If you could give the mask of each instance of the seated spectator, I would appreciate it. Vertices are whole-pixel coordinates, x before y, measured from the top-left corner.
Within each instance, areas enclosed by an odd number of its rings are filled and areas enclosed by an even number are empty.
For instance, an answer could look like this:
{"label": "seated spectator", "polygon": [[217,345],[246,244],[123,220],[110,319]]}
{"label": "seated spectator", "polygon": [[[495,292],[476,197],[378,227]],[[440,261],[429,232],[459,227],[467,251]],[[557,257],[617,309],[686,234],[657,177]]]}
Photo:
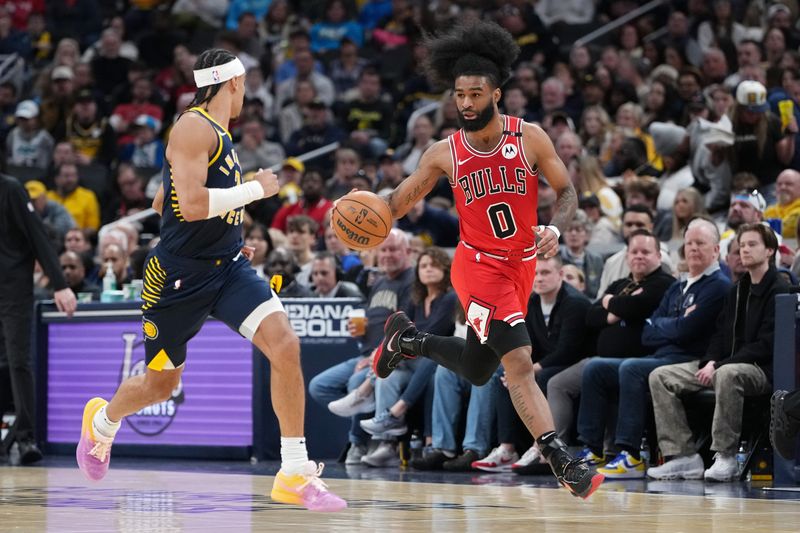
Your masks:
{"label": "seated spectator", "polygon": [[314,230],[318,235],[326,224],[326,217],[334,204],[324,196],[324,182],[320,173],[315,170],[307,170],[300,180],[300,188],[302,192],[302,197],[298,202],[285,205],[279,209],[272,220],[271,227],[286,232],[289,218],[300,215],[307,216],[315,222]]}
{"label": "seated spectator", "polygon": [[362,71],[368,64],[367,60],[359,56],[359,45],[345,36],[340,42],[338,56],[330,63],[330,76],[335,86],[337,97],[340,98],[347,92],[355,87]]}
{"label": "seated spectator", "polygon": [[586,447],[580,456],[597,466],[604,463],[603,444],[609,400],[613,394],[619,398],[615,444],[621,451],[615,458],[597,471],[609,478],[644,478],[646,466],[638,454],[645,426],[647,409],[645,402],[648,375],[657,367],[699,359],[704,355],[709,343],[708,331],[712,329],[731,283],[719,270],[719,235],[715,225],[704,219],[698,219],[689,224],[685,236],[686,258],[690,275],[687,280],[673,283],[643,328],[642,343],[653,351],[647,355],[631,358],[596,357],[589,361],[583,371],[578,426],[579,439]]}
{"label": "seated spectator", "polygon": [[336,199],[347,193],[352,189],[351,178],[357,174],[361,168],[362,159],[359,154],[353,147],[347,146],[340,146],[335,153],[335,164],[333,174],[327,181],[326,186],[326,197]]}
{"label": "seated spectator", "polygon": [[586,288],[586,281],[584,272],[574,265],[567,264],[562,267],[564,281],[583,294]]}
{"label": "seated spectator", "polygon": [[758,191],[752,190],[739,190],[732,193],[727,219],[727,226],[721,234],[721,239],[720,248],[723,255],[727,255],[727,248],[729,244],[735,237],[736,232],[741,225],[758,223],[763,221],[766,204],[765,198]]}
{"label": "seated spectator", "polygon": [[269,253],[264,269],[270,279],[276,275],[281,277],[281,281],[279,287],[276,291],[282,298],[305,298],[314,296],[313,292],[306,287],[298,283],[295,278],[300,270],[291,251],[284,248],[276,248]]}
{"label": "seated spectator", "polygon": [[65,251],[60,257],[60,262],[63,274],[69,288],[77,295],[81,293],[90,293],[94,302],[100,299],[101,289],[100,287],[87,281],[85,278],[86,273],[83,261],[81,257],[78,253],[71,251]]}
{"label": "seated spectator", "polygon": [[302,80],[297,82],[293,100],[289,102],[281,109],[278,117],[279,135],[281,142],[285,144],[289,142],[293,133],[301,128],[305,123],[310,111],[309,107],[316,98],[316,90],[310,80]]}
{"label": "seated spectator", "polygon": [[264,279],[268,278],[265,269],[266,258],[275,248],[267,227],[258,222],[254,222],[246,231],[244,237],[244,245],[253,248],[253,256],[250,260],[250,264],[260,278]]}
{"label": "seated spectator", "polygon": [[66,119],[64,130],[53,134],[57,141],[68,140],[76,149],[80,164],[98,163],[109,166],[114,159],[117,151],[116,136],[113,129],[107,120],[98,111],[98,107],[90,90],[83,89],[76,94],[72,112]]}
{"label": "seated spectator", "polygon": [[239,162],[243,173],[261,169],[267,169],[282,162],[285,158],[283,147],[279,144],[265,140],[264,125],[259,117],[249,117],[244,120],[241,127],[241,140],[234,147],[239,158]]}
{"label": "seated spectator", "polygon": [[[373,285],[367,297],[366,314],[367,322],[365,335],[361,339],[361,354],[330,368],[314,377],[308,385],[309,394],[314,400],[326,407],[332,402],[342,398],[362,384],[371,368],[371,355],[384,338],[383,327],[386,320],[392,313],[407,306],[410,299],[414,270],[410,265],[408,249],[408,237],[400,230],[392,229],[386,240],[377,247],[378,259],[384,275]],[[349,439],[350,445],[345,462],[346,465],[361,464],[362,457],[366,456],[369,437],[360,426],[359,421],[365,414],[374,410],[373,394],[358,398],[348,407],[346,413],[353,415]],[[351,335],[355,336],[355,328],[351,322],[348,327]]]}
{"label": "seated spectator", "polygon": [[293,59],[296,68],[296,72],[294,76],[278,84],[276,91],[276,105],[277,109],[281,109],[285,103],[289,101],[295,93],[295,85],[300,81],[306,80],[311,81],[315,88],[317,96],[326,106],[332,105],[335,98],[335,90],[333,84],[329,78],[323,74],[314,70],[314,56],[310,50],[296,50]]}
{"label": "seated spectator", "polygon": [[[788,292],[788,286],[775,270],[775,258],[778,242],[773,231],[763,224],[744,224],[737,231],[736,240],[740,247],[742,264],[747,271],[728,292],[709,345],[700,360],[664,366],[653,371],[648,378],[652,395],[659,447],[666,460],[665,464],[647,469],[648,477],[656,479],[702,479],[723,482],[736,480],[739,472],[736,455],[741,435],[742,411],[745,397],[771,393],[774,328],[775,295]],[[697,452],[681,397],[707,388],[713,389],[716,397],[711,433],[711,450],[716,453],[713,465],[705,471],[703,460]],[[742,312],[742,302],[746,302],[746,312]]]}
{"label": "seated spectator", "polygon": [[668,211],[672,209],[677,192],[693,185],[694,179],[688,163],[688,147],[685,142],[687,130],[674,124],[661,122],[655,122],[650,125],[650,129],[656,152],[662,160],[664,172],[659,178],[659,185],[660,191],[656,206],[659,211]]}
{"label": "seated spectator", "polygon": [[317,297],[324,298],[356,298],[363,300],[364,296],[358,286],[351,282],[344,280],[344,273],[339,264],[337,256],[328,251],[316,252],[312,262],[311,273],[311,278],[312,288]]}
{"label": "seated spectator", "polygon": [[357,273],[363,268],[361,258],[357,252],[349,250],[343,242],[338,237],[335,231],[328,223],[324,223],[324,236],[325,250],[334,254],[344,274],[346,280],[351,281],[355,281]]}
{"label": "seated spectator", "polygon": [[391,126],[395,111],[391,101],[382,96],[381,79],[380,73],[374,67],[366,67],[361,73],[353,97],[341,105],[338,113],[340,120],[350,137],[350,141],[362,150],[368,150],[374,158],[386,151],[388,139],[391,135]]}
{"label": "seated spectator", "polygon": [[78,169],[76,165],[66,163],[61,165],[55,178],[55,191],[48,191],[48,197],[66,208],[79,228],[98,230],[100,223],[100,208],[97,198],[93,192],[78,185]]}
{"label": "seated spectator", "polygon": [[623,207],[618,194],[613,190],[603,174],[597,158],[592,156],[581,156],[577,157],[575,163],[569,166],[570,173],[573,183],[580,198],[592,194],[597,197],[602,215],[612,224],[615,229],[619,228]]}
{"label": "seated spectator", "polygon": [[148,198],[145,193],[145,182],[143,178],[138,175],[135,169],[131,164],[125,163],[120,163],[118,167],[115,180],[118,193],[112,202],[105,206],[103,217],[104,223],[108,223],[151,207],[152,200]]}
{"label": "seated spectator", "polygon": [[420,115],[413,124],[412,129],[412,140],[399,146],[394,154],[394,158],[400,162],[404,174],[409,175],[416,170],[422,155],[435,141],[433,137],[434,132],[433,127],[433,123],[428,115]]}
{"label": "seated spectator", "polygon": [[[317,98],[308,104],[306,122],[304,126],[292,133],[286,146],[286,153],[291,156],[296,156],[336,142],[342,141],[346,136],[345,132],[332,121],[328,106],[321,100]],[[333,162],[327,156],[319,163],[322,168]]]}
{"label": "seated spectator", "polygon": [[[642,357],[650,352],[642,343],[642,333],[646,320],[655,311],[668,287],[674,282],[674,278],[661,268],[660,246],[656,237],[646,230],[636,230],[631,234],[626,254],[626,261],[631,274],[613,282],[589,309],[586,318],[586,325],[597,332],[596,350],[590,355],[602,357]],[[547,397],[559,438],[570,443],[575,425],[575,414],[580,396],[583,370],[590,359],[584,358],[551,378],[547,385]]]}
{"label": "seated spectator", "polygon": [[113,243],[101,248],[99,256],[99,269],[97,274],[97,278],[100,283],[103,279],[109,266],[112,268],[117,285],[117,289],[121,289],[123,285],[130,282],[131,278],[131,272],[128,262],[128,252],[120,245]]}
{"label": "seated spectator", "polygon": [[69,230],[76,227],[76,223],[64,206],[55,201],[48,198],[47,190],[43,183],[37,180],[32,180],[25,183],[25,187],[29,195],[34,209],[45,224],[55,230],[60,241]]}
{"label": "seated spectator", "polygon": [[671,237],[667,244],[670,252],[670,258],[673,264],[679,263],[678,254],[678,250],[683,244],[683,237],[686,227],[691,220],[701,215],[707,216],[702,195],[698,190],[693,187],[688,188],[678,191],[674,199],[671,215],[672,228]]}
{"label": "seated spectator", "polygon": [[414,205],[410,211],[402,218],[398,220],[397,227],[412,234],[420,237],[425,245],[433,245],[443,247],[454,247],[458,244],[459,236],[459,219],[447,211],[439,208],[430,206],[424,198]]}
{"label": "seated spectator", "polygon": [[[528,310],[525,321],[532,343],[536,348],[533,352],[535,378],[539,387],[546,396],[549,380],[563,370],[585,357],[591,355],[594,350],[594,336],[585,328],[586,314],[591,304],[585,296],[563,281],[562,262],[558,255],[551,258],[538,258],[533,291],[528,303]],[[508,392],[503,374],[502,385],[495,385],[499,445],[487,456],[473,463],[473,468],[486,471],[516,471],[523,472],[545,462],[536,443],[520,458],[516,451],[516,444],[520,435],[525,434]]]}
{"label": "seated spectator", "polygon": [[351,15],[348,11],[348,5],[342,0],[327,0],[323,20],[312,25],[310,29],[311,49],[316,54],[330,52],[339,49],[342,40],[346,38],[354,43],[359,47],[363,45],[363,29],[359,23],[352,19]]}
{"label": "seated spectator", "polygon": [[599,256],[586,250],[586,247],[591,230],[591,224],[585,212],[579,209],[566,229],[563,236],[564,244],[560,246],[560,256],[563,263],[567,265],[575,265],[584,273],[586,286],[584,292],[589,297],[593,298],[597,293],[603,268],[603,259]]}
{"label": "seated spectator", "polygon": [[132,134],[132,140],[121,148],[119,160],[123,162],[128,162],[136,168],[153,169],[161,169],[165,161],[165,148],[163,143],[157,135],[161,128],[161,122],[153,117],[146,115],[139,115],[134,121],[131,128]]}
{"label": "seated spectator", "polygon": [[152,117],[162,123],[164,119],[163,108],[150,101],[153,97],[153,83],[149,77],[141,76],[131,83],[131,98],[129,102],[121,103],[114,108],[110,117],[109,122],[119,137],[118,142],[123,145],[133,141],[133,128],[136,118],[142,115]]}
{"label": "seated spectator", "polygon": [[305,215],[294,215],[288,219],[286,235],[287,235],[287,248],[291,251],[294,256],[295,262],[299,270],[296,274],[296,282],[305,287],[310,289],[311,283],[310,277],[312,262],[314,255],[312,248],[316,245],[318,225],[317,222]]}
{"label": "seated spectator", "polygon": [[776,219],[780,220],[781,233],[784,238],[793,239],[797,237],[797,227],[800,216],[800,172],[793,169],[786,169],[777,176],[776,187],[777,203],[768,206],[764,212],[764,218],[768,220],[772,219]]}
{"label": "seated spectator", "polygon": [[39,121],[39,107],[33,100],[25,100],[18,104],[15,112],[16,126],[11,130],[6,138],[6,161],[8,165],[37,168],[44,172],[49,168],[55,143],[53,138],[41,125]]}
{"label": "seated spectator", "polygon": [[[642,230],[653,231],[653,224],[652,211],[647,207],[640,205],[634,205],[626,208],[623,215],[622,230],[623,239],[627,243],[630,236],[635,230]],[[615,280],[627,277],[630,272],[626,259],[627,251],[627,244],[624,248],[610,257],[604,264],[597,296],[604,294],[608,286]],[[673,265],[669,256],[669,251],[665,243],[660,243],[662,266],[667,273],[673,273]]]}
{"label": "seated spectator", "polygon": [[728,252],[724,261],[728,269],[732,283],[737,283],[746,272],[746,270],[743,265],[741,259],[738,240],[733,239],[728,246]]}
{"label": "seated spectator", "polygon": [[[397,459],[396,438],[407,431],[405,416],[409,409],[424,399],[426,390],[433,385],[433,376],[437,365],[434,361],[419,358],[403,362],[387,379],[375,380],[376,417],[360,422],[361,427],[375,438],[381,441],[374,451],[363,457],[362,462],[370,466],[388,466]],[[440,335],[452,335],[454,328],[454,319],[457,299],[450,283],[450,257],[440,249],[431,246],[419,258],[412,287],[411,300],[406,309],[408,316],[423,321],[427,330]],[[425,412],[425,427],[423,433],[425,437],[431,437],[430,416]]]}
{"label": "seated spectator", "polygon": [[301,198],[303,193],[300,184],[301,179],[305,171],[305,166],[303,162],[293,157],[289,157],[284,161],[282,166],[278,173],[279,184],[281,185],[278,195],[284,204],[296,204]]}

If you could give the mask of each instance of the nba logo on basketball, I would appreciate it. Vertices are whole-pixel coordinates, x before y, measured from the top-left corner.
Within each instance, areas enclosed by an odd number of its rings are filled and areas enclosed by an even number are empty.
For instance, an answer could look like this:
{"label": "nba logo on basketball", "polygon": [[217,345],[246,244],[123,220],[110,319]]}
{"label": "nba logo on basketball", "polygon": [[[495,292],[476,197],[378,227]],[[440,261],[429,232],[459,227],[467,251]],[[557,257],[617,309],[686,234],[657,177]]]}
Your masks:
{"label": "nba logo on basketball", "polygon": [[[144,408],[136,413],[125,418],[126,421],[135,432],[144,436],[156,436],[165,431],[171,424],[177,414],[178,406],[183,403],[184,397],[181,380],[178,385],[172,392],[171,397],[167,400]],[[123,361],[120,379],[120,383],[130,377],[146,374],[146,367],[143,355],[143,340],[138,340],[138,335],[134,333],[122,333],[122,339],[124,346]],[[152,329],[145,328],[145,334],[154,335]],[[134,350],[137,350],[137,360],[133,362]]]}

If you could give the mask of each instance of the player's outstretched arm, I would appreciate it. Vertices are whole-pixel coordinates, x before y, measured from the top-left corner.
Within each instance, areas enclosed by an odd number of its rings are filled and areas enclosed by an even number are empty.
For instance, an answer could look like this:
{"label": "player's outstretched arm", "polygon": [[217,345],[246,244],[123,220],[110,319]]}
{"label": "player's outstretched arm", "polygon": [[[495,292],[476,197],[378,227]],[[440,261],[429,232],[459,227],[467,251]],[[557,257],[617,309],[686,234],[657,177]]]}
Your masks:
{"label": "player's outstretched arm", "polygon": [[172,168],[172,178],[181,212],[186,221],[196,221],[219,216],[257,200],[277,194],[279,188],[276,176],[269,170],[260,170],[252,181],[228,188],[206,188],[206,183],[210,153],[217,148],[219,140],[216,132],[203,118],[188,112],[180,118],[171,132],[166,154]]}
{"label": "player's outstretched arm", "polygon": [[442,140],[435,143],[424,152],[420,159],[417,169],[400,183],[386,198],[394,219],[402,218],[416,203],[431,191],[441,176],[452,174],[452,165],[449,147],[447,140]]}
{"label": "player's outstretched arm", "polygon": [[[540,127],[530,124],[526,124],[523,130],[525,148],[528,155],[533,151],[533,158],[529,157],[528,159],[534,161],[545,177],[548,183],[557,192],[556,212],[549,224],[558,228],[559,234],[566,231],[575,214],[577,207],[577,195],[564,164],[558,156],[549,137]],[[552,257],[557,251],[559,235],[544,228],[535,230],[540,237],[538,245],[539,251],[543,253],[545,257]]]}

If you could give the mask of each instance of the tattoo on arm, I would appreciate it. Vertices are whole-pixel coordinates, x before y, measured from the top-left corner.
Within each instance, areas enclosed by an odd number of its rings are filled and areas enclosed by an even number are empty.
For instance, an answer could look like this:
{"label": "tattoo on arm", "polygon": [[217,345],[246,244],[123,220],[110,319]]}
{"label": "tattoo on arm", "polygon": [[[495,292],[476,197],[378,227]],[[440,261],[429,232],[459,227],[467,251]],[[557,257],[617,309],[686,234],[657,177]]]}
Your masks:
{"label": "tattoo on arm", "polygon": [[524,400],[523,385],[519,384],[514,384],[509,386],[509,391],[510,397],[517,413],[525,425],[531,432],[533,435],[533,428],[535,421],[535,417],[530,405],[529,407]]}
{"label": "tattoo on arm", "polygon": [[556,226],[562,234],[565,233],[568,226],[574,217],[577,207],[577,194],[571,183],[565,188],[558,193],[556,204],[556,212],[550,224]]}
{"label": "tattoo on arm", "polygon": [[425,192],[430,181],[431,177],[426,177],[403,196],[400,196],[398,189],[393,190],[386,198],[394,218],[401,218],[398,216],[400,212],[405,213],[409,211],[411,207],[415,204]]}

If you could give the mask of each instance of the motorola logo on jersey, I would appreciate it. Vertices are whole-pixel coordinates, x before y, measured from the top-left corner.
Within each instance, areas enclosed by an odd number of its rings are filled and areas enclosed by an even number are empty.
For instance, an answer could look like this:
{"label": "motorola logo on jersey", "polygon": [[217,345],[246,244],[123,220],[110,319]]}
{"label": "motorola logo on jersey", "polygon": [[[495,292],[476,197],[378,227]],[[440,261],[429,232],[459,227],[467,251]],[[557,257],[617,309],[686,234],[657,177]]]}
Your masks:
{"label": "motorola logo on jersey", "polygon": [[512,159],[516,157],[518,153],[517,147],[513,144],[506,144],[502,149],[502,154],[504,158],[508,159]]}
{"label": "motorola logo on jersey", "polygon": [[526,169],[517,167],[513,169],[514,175],[510,176],[506,166],[499,166],[499,175],[493,172],[493,168],[485,168],[460,177],[457,181],[463,192],[466,200],[465,204],[468,205],[477,199],[481,199],[487,195],[514,193],[525,196],[527,190]]}
{"label": "motorola logo on jersey", "polygon": [[[184,402],[182,379],[173,391],[169,399],[149,406],[125,418],[126,421],[136,433],[146,436],[156,436],[166,430],[171,424],[177,414],[179,405]],[[131,377],[145,374],[146,366],[143,354],[139,360],[133,361],[135,349],[142,348],[144,340],[138,340],[138,335],[134,333],[122,333],[122,339],[124,346],[120,383]],[[144,326],[145,334],[153,333],[153,327],[157,336],[157,327],[147,320]],[[152,324],[152,328],[148,328],[148,324]]]}

